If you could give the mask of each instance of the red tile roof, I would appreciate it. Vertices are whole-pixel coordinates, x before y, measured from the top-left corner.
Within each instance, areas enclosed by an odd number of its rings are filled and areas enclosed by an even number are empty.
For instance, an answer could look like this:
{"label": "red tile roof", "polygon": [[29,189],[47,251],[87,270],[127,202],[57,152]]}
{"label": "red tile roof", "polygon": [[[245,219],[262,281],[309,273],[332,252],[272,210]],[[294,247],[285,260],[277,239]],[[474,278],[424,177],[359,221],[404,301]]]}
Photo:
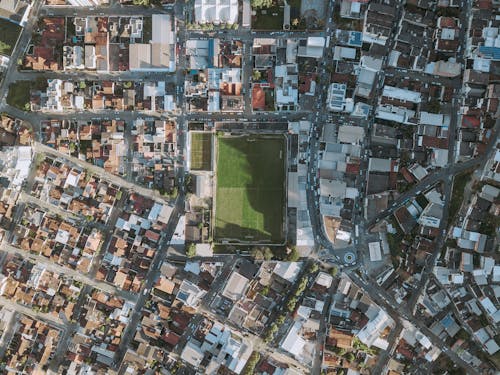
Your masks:
{"label": "red tile roof", "polygon": [[426,147],[436,148],[443,149],[447,149],[448,147],[448,141],[446,138],[442,138],[427,136],[423,136],[422,145]]}
{"label": "red tile roof", "polygon": [[444,28],[455,28],[456,26],[455,20],[451,17],[441,17],[439,27]]}
{"label": "red tile roof", "polygon": [[479,9],[492,9],[492,1],[490,0],[480,0],[476,2]]}
{"label": "red tile roof", "polygon": [[168,333],[162,336],[161,339],[165,342],[173,346],[177,345],[180,339],[180,336],[172,332],[168,332]]}
{"label": "red tile roof", "polygon": [[402,169],[401,167],[401,173],[404,179],[409,183],[414,183],[415,181],[414,177],[411,175],[407,169],[408,168],[403,167]]}
{"label": "red tile roof", "polygon": [[360,166],[359,164],[355,164],[349,163],[346,167],[346,173],[353,174],[358,174],[360,170]]}
{"label": "red tile roof", "polygon": [[480,126],[480,119],[476,117],[472,116],[463,116],[462,121],[462,127],[467,128],[479,128]]}
{"label": "red tile roof", "polygon": [[263,89],[257,84],[255,84],[252,89],[252,108],[255,110],[265,110],[265,93]]}

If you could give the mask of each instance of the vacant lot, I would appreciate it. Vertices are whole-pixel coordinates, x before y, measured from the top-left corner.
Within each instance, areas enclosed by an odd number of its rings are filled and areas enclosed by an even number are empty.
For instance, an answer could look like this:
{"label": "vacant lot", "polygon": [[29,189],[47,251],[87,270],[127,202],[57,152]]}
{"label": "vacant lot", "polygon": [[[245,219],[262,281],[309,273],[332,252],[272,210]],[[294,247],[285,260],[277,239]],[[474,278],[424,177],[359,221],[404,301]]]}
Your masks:
{"label": "vacant lot", "polygon": [[454,177],[452,195],[450,202],[449,215],[449,219],[452,223],[460,208],[463,203],[464,194],[464,190],[467,183],[470,179],[473,171],[467,171],[459,174]]}
{"label": "vacant lot", "polygon": [[0,54],[10,56],[20,34],[22,28],[18,25],[12,22],[8,21],[4,19],[0,19]]}
{"label": "vacant lot", "polygon": [[211,170],[212,152],[212,133],[193,132],[191,135],[191,170]]}
{"label": "vacant lot", "polygon": [[215,210],[215,220],[214,237],[219,241],[226,239],[244,242],[259,242],[280,243],[283,239],[283,213],[285,197],[284,185],[285,179],[285,168],[284,164],[286,156],[285,139],[280,136],[260,136],[226,137],[219,136],[217,140],[217,168],[216,176],[217,180]]}
{"label": "vacant lot", "polygon": [[32,81],[17,81],[11,84],[10,83],[8,94],[6,100],[8,104],[21,110],[30,110],[30,92],[32,85]]}
{"label": "vacant lot", "polygon": [[[253,17],[252,22],[252,29],[261,30],[282,30],[283,28],[284,12],[282,7],[278,7],[267,8],[269,9],[260,10],[260,9],[256,11],[257,15]],[[264,12],[265,14],[261,13]]]}

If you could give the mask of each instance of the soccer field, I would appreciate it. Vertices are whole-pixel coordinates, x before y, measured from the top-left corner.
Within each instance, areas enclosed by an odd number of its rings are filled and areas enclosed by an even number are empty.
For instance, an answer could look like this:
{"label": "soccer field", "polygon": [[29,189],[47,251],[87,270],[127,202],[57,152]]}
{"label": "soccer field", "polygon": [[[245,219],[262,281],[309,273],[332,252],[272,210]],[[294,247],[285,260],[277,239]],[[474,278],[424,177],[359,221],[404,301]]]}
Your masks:
{"label": "soccer field", "polygon": [[191,153],[190,166],[191,170],[211,170],[212,152],[212,133],[193,132],[191,135]]}
{"label": "soccer field", "polygon": [[214,237],[217,241],[228,240],[236,240],[242,242],[260,242],[279,243],[283,241],[284,235],[283,230],[285,195],[285,171],[286,149],[285,138],[281,136],[260,136],[226,137],[217,137],[216,192]]}

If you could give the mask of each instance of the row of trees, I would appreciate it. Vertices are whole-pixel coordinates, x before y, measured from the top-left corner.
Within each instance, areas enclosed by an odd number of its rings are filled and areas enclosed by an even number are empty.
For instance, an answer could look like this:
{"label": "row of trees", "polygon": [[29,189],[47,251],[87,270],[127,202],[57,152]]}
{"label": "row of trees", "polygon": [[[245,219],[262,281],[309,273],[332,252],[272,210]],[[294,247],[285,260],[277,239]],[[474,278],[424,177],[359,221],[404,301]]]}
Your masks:
{"label": "row of trees", "polygon": [[250,375],[254,374],[255,370],[255,368],[260,360],[260,353],[256,351],[253,351],[244,368],[242,372],[243,375]]}
{"label": "row of trees", "polygon": [[278,331],[280,326],[284,324],[286,319],[286,315],[282,312],[275,320],[268,330],[265,337],[264,338],[264,342],[268,343],[269,342],[273,340],[275,335]]}
{"label": "row of trees", "polygon": [[205,23],[201,24],[197,23],[187,23],[185,27],[189,30],[202,30],[209,31],[221,29],[231,29],[236,30],[240,27],[238,23],[223,23],[216,25],[212,23]]}
{"label": "row of trees", "polygon": [[[307,286],[308,280],[308,276],[303,276],[297,284],[294,291],[292,296],[288,300],[285,305],[288,312],[291,313],[295,310],[300,296],[304,291]],[[286,319],[285,313],[283,313],[278,316],[274,322],[269,328],[263,340],[267,343],[274,339],[275,335],[279,329],[279,327],[283,325]],[[315,273],[319,269],[318,264],[314,263],[308,268],[308,273]]]}
{"label": "row of trees", "polygon": [[196,247],[195,243],[189,243],[186,247],[186,256],[189,258],[191,258],[195,256],[196,254]]}
{"label": "row of trees", "polygon": [[[252,248],[250,255],[256,260],[261,261],[263,260],[268,261],[274,258],[280,259],[284,256],[280,254],[275,254],[269,247],[265,246],[256,246]],[[289,252],[285,255],[283,260],[294,262],[298,261],[300,259],[300,255],[295,247],[296,246],[292,246]]]}
{"label": "row of trees", "polygon": [[274,255],[272,251],[269,247],[254,247],[251,252],[252,257],[256,260],[265,260],[267,261],[272,259]]}
{"label": "row of trees", "polygon": [[255,9],[265,9],[270,8],[274,5],[274,1],[272,0],[252,0],[251,3],[252,8]]}

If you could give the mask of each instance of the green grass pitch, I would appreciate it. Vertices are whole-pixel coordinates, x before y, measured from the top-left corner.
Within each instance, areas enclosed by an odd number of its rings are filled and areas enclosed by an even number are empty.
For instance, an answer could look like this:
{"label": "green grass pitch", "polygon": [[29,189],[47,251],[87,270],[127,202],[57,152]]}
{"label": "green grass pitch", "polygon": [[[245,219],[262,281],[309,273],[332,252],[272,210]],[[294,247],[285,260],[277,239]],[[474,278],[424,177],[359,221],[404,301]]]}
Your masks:
{"label": "green grass pitch", "polygon": [[284,185],[285,179],[286,142],[283,136],[267,136],[258,136],[228,137],[219,136],[217,140],[216,190],[214,238],[219,241],[226,239],[244,242],[260,242],[279,243],[283,241],[284,234],[283,230],[285,195]]}
{"label": "green grass pitch", "polygon": [[212,133],[207,133],[195,132],[191,134],[191,170],[211,170],[212,150]]}

